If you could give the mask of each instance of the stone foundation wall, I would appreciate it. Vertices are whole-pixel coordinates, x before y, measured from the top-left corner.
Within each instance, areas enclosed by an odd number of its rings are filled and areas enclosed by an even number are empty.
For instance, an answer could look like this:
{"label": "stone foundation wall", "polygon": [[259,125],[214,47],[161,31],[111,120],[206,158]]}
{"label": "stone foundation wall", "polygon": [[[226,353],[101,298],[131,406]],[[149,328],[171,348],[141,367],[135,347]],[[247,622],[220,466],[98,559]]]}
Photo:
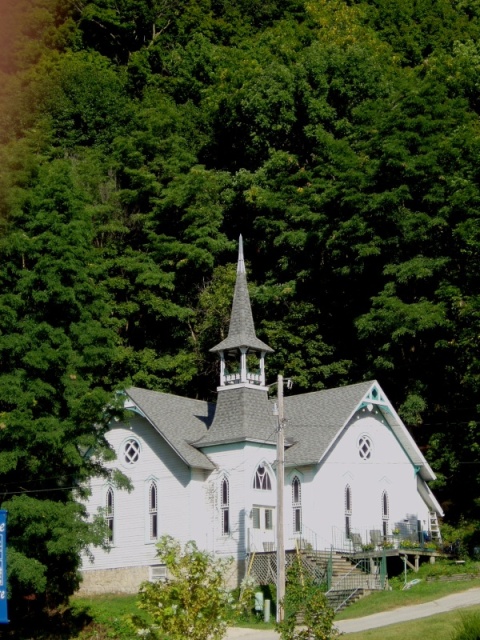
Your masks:
{"label": "stone foundation wall", "polygon": [[82,575],[83,580],[77,595],[89,595],[111,593],[118,593],[133,594],[138,592],[141,583],[149,579],[150,575],[148,566],[142,566],[138,567],[127,567],[121,568],[84,571]]}
{"label": "stone foundation wall", "polygon": [[[111,569],[107,569],[89,570],[82,573],[82,582],[77,594],[81,596],[113,593],[136,594],[142,582],[150,579],[150,566],[140,566],[138,567],[127,567]],[[225,578],[227,589],[233,589],[238,587],[245,573],[245,561],[239,561],[232,564]]]}

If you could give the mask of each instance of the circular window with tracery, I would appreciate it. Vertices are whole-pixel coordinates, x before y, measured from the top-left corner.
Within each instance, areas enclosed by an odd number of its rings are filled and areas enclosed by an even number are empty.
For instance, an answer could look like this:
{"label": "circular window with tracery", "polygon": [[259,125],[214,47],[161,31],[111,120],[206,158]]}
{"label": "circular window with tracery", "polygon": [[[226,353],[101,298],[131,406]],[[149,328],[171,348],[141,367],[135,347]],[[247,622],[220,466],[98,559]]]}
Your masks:
{"label": "circular window with tracery", "polygon": [[134,439],[128,439],[124,445],[123,453],[125,462],[130,465],[134,464],[138,461],[140,453],[140,445],[138,441]]}
{"label": "circular window with tracery", "polygon": [[358,449],[360,457],[364,460],[370,459],[372,454],[372,443],[369,437],[363,434],[358,441]]}

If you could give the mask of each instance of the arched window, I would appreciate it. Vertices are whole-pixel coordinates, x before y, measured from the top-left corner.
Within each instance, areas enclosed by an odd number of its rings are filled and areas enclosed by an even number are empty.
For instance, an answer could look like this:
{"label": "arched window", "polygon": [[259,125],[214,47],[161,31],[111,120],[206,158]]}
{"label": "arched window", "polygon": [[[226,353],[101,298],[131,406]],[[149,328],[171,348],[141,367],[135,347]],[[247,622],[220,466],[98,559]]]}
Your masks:
{"label": "arched window", "polygon": [[296,475],[292,481],[292,497],[293,519],[293,527],[295,533],[301,533],[302,529],[302,518],[301,495],[301,484],[299,479]]}
{"label": "arched window", "polygon": [[109,487],[106,494],[106,522],[108,530],[108,541],[113,543],[114,539],[114,493],[113,488]]}
{"label": "arched window", "polygon": [[222,517],[222,534],[227,536],[230,532],[229,515],[229,484],[227,479],[223,478],[221,485],[221,500],[220,498]]}
{"label": "arched window", "polygon": [[267,490],[271,490],[271,482],[270,477],[264,465],[259,465],[256,471],[253,484],[253,489]]}
{"label": "arched window", "polygon": [[158,495],[157,486],[155,482],[151,482],[149,489],[149,522],[150,520],[149,534],[150,540],[156,540],[158,537]]}
{"label": "arched window", "polygon": [[345,488],[345,528],[346,538],[349,539],[351,538],[351,527],[352,505],[352,493],[351,489],[348,484]]}
{"label": "arched window", "polygon": [[388,534],[389,516],[389,504],[388,493],[385,491],[383,491],[381,499],[382,515],[382,525],[383,535],[385,538]]}

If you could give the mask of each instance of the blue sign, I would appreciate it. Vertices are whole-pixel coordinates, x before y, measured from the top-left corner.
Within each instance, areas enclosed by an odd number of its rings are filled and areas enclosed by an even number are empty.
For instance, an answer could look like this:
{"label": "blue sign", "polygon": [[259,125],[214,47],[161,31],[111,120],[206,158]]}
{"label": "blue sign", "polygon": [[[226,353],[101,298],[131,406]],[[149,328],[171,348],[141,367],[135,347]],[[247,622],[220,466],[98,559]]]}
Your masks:
{"label": "blue sign", "polygon": [[6,569],[6,550],[7,546],[6,542],[7,524],[7,510],[0,510],[0,623],[9,623],[7,612],[7,592]]}

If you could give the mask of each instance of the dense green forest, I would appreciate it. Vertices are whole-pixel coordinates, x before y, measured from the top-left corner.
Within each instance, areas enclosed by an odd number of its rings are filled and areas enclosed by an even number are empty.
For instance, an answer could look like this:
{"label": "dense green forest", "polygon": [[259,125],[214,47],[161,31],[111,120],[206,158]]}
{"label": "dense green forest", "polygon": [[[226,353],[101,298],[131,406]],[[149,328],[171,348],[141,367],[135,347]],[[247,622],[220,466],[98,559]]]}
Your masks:
{"label": "dense green forest", "polygon": [[130,384],[207,399],[214,398],[217,378],[215,357],[208,353],[228,328],[238,234],[243,233],[257,334],[276,350],[267,363],[272,380],[280,372],[295,379],[295,393],[376,378],[396,406],[439,477],[435,489],[451,522],[477,518],[480,495],[479,423],[480,361],[480,0],[4,0],[0,18],[0,486],[10,525],[10,580],[13,593],[45,592],[51,604],[75,587],[78,550],[103,531],[85,528],[82,508],[73,498],[79,482],[98,472],[103,458],[84,455],[93,446],[109,455],[103,436],[116,390]]}

